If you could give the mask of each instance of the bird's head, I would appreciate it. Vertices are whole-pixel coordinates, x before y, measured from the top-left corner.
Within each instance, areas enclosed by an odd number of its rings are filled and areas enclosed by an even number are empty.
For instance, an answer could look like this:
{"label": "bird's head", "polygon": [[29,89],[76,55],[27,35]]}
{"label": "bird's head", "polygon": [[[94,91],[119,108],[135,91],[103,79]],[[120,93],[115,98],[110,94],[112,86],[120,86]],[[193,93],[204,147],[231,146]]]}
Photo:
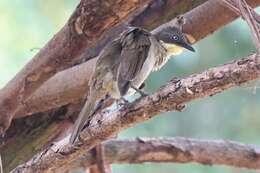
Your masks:
{"label": "bird's head", "polygon": [[195,50],[188,42],[184,34],[181,30],[176,27],[168,26],[169,27],[165,27],[158,31],[154,34],[155,36],[167,50],[169,54],[173,55],[177,55],[183,52],[183,48],[185,48],[191,51],[195,52]]}

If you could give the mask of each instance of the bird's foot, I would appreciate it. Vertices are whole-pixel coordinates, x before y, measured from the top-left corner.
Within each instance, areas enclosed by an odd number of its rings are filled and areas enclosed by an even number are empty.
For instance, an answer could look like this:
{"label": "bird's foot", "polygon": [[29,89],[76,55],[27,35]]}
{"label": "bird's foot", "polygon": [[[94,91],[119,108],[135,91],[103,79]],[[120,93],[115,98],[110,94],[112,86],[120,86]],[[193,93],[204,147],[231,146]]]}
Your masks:
{"label": "bird's foot", "polygon": [[120,98],[120,99],[116,101],[118,103],[116,104],[120,106],[119,107],[125,106],[125,105],[129,104],[129,101],[123,97]]}
{"label": "bird's foot", "polygon": [[132,90],[133,89],[141,95],[141,97],[145,97],[149,95],[149,94],[140,89],[135,87],[136,86],[131,85]]}

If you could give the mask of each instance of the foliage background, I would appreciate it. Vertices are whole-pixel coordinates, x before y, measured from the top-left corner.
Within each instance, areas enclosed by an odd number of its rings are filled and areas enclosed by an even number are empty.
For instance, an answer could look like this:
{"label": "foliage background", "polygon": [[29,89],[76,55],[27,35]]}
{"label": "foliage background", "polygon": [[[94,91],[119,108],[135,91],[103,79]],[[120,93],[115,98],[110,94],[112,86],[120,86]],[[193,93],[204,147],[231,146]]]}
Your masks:
{"label": "foliage background", "polygon": [[[167,113],[123,132],[119,136],[119,138],[134,138],[138,136],[153,137],[170,136],[174,137],[176,136],[189,137],[203,139],[215,139],[234,140],[245,143],[260,145],[260,140],[258,133],[260,130],[260,118],[259,114],[260,110],[260,102],[259,83],[255,82],[249,85],[229,90],[215,96],[193,102],[182,112],[175,112]],[[77,4],[78,0],[13,0],[11,4],[9,0],[0,0],[0,87],[1,89],[37,52],[39,48],[43,47],[46,43],[65,23]],[[174,76],[180,78],[203,71],[211,67],[223,64],[235,59],[245,56],[255,51],[249,30],[245,22],[239,19],[224,28],[196,44],[196,53],[192,53],[187,51],[183,54],[170,60],[164,68],[159,72],[154,73],[148,78],[146,91],[151,93],[164,84]],[[113,165],[113,172],[117,173],[122,172],[126,172],[154,173],[159,171],[181,173],[189,172],[198,173],[214,173],[218,172],[227,173],[243,173],[256,172],[243,169],[239,169],[222,166],[210,166],[194,164],[145,164],[143,165]]]}

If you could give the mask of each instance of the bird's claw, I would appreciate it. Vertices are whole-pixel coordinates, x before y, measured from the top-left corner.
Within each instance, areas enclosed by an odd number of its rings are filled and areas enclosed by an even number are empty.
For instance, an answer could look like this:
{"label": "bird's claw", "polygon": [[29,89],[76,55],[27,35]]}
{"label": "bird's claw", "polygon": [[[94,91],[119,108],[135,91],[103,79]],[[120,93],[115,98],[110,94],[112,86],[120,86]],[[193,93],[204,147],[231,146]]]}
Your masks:
{"label": "bird's claw", "polygon": [[145,97],[149,95],[149,94],[141,90],[136,91],[142,96],[140,97]]}
{"label": "bird's claw", "polygon": [[121,107],[126,105],[129,104],[129,101],[123,97],[121,97],[117,102],[117,104]]}
{"label": "bird's claw", "polygon": [[145,97],[149,95],[150,94],[148,94],[142,90],[138,88],[134,87],[136,86],[131,85],[132,90],[133,89],[141,95],[141,97]]}

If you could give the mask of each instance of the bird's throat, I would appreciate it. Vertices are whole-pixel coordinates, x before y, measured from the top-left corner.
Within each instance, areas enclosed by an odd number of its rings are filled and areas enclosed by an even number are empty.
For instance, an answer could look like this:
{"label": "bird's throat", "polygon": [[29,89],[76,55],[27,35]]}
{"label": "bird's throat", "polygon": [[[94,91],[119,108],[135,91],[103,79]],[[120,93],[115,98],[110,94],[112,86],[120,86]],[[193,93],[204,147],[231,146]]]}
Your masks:
{"label": "bird's throat", "polygon": [[179,46],[174,44],[170,44],[162,42],[162,44],[165,48],[166,49],[168,54],[171,55],[178,55],[182,53],[183,52],[183,48]]}

